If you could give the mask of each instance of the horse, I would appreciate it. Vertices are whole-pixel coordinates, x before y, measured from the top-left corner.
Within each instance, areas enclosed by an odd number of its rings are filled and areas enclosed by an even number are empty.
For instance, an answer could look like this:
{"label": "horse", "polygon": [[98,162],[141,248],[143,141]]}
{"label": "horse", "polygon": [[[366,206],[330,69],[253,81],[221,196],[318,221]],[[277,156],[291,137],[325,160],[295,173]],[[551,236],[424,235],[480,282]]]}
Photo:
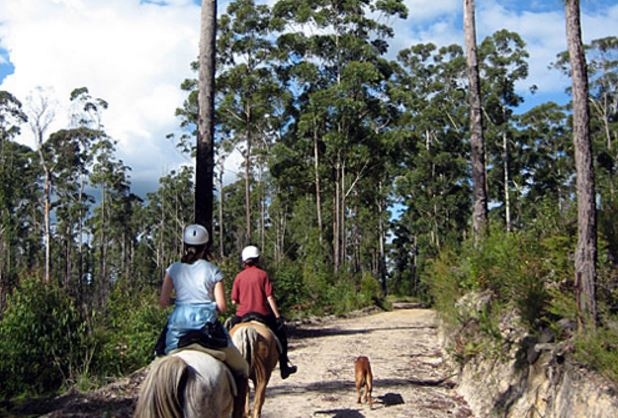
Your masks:
{"label": "horse", "polygon": [[236,388],[232,374],[225,364],[216,357],[218,353],[194,347],[190,347],[156,359],[151,364],[149,372],[142,384],[134,414],[134,418],[168,418],[175,417],[198,418],[226,418],[232,416],[234,395]]}
{"label": "horse", "polygon": [[265,392],[272,373],[278,362],[279,356],[279,344],[273,332],[269,329],[267,325],[257,321],[252,321],[235,324],[231,329],[230,333],[233,343],[239,350],[249,365],[250,369],[249,378],[252,382],[254,387],[254,397],[253,414],[251,415],[249,398],[250,394],[248,388],[245,406],[246,415],[255,418],[259,418],[265,399]]}

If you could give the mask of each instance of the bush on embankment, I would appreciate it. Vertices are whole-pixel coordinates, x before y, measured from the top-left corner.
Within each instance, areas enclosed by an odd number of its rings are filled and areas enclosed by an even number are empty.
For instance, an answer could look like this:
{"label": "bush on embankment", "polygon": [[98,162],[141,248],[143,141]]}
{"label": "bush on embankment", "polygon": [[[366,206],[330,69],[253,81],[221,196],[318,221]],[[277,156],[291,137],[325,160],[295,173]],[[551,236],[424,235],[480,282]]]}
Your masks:
{"label": "bush on embankment", "polygon": [[[618,304],[615,280],[618,270],[609,262],[601,238],[600,243],[597,283],[598,328],[576,333],[577,311],[574,282],[573,254],[575,247],[575,225],[555,219],[538,220],[538,228],[534,226],[524,231],[507,232],[502,228],[492,228],[487,238],[476,245],[470,241],[455,249],[444,250],[425,270],[422,278],[429,288],[434,305],[454,335],[452,346],[454,356],[463,362],[479,353],[500,355],[497,348],[503,335],[500,329],[506,318],[514,319],[531,337],[549,339],[554,342],[568,340],[574,348],[571,359],[600,372],[618,383],[618,341],[616,308]],[[472,308],[461,308],[466,303],[472,303]]]}

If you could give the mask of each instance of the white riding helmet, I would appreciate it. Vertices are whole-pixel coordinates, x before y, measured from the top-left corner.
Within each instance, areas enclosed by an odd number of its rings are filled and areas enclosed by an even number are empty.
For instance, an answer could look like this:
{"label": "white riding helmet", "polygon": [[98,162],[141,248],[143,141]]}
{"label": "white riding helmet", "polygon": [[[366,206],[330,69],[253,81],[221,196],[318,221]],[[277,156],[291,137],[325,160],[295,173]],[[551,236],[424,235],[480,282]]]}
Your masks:
{"label": "white riding helmet", "polygon": [[207,243],[209,239],[209,235],[208,232],[204,226],[197,224],[191,224],[186,227],[184,231],[183,238],[183,242],[190,245],[202,245]]}
{"label": "white riding helmet", "polygon": [[259,258],[260,256],[259,249],[255,246],[251,245],[246,247],[242,250],[241,257],[243,262],[247,261],[249,259]]}

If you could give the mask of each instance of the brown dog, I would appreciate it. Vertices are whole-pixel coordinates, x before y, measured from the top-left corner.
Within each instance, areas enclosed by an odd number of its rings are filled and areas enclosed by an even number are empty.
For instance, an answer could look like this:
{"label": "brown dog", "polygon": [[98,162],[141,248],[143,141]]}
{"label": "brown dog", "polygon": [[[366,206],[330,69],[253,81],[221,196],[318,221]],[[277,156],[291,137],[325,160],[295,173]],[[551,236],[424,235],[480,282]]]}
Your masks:
{"label": "brown dog", "polygon": [[364,397],[364,401],[369,403],[371,409],[373,403],[371,394],[372,390],[373,378],[371,367],[369,360],[366,356],[358,356],[355,361],[355,383],[357,394],[357,402],[361,404],[361,389],[365,387]]}

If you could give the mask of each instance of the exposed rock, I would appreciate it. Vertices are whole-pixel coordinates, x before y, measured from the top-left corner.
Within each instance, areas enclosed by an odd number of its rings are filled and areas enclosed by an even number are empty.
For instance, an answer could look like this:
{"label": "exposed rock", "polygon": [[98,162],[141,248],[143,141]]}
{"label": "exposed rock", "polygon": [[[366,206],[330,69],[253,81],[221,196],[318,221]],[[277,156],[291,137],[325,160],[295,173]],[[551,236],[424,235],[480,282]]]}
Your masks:
{"label": "exposed rock", "polygon": [[[477,417],[501,417],[510,418],[533,417],[556,418],[595,418],[618,417],[618,391],[616,385],[599,375],[574,365],[568,360],[572,349],[568,339],[555,343],[555,335],[549,331],[540,333],[538,337],[527,335],[515,313],[511,312],[503,317],[499,324],[501,353],[481,351],[470,357],[464,357],[464,363],[460,371],[457,389]],[[478,317],[477,313],[491,306],[491,301],[486,294],[471,294],[458,303],[460,318],[468,322]],[[442,335],[448,346],[453,346],[455,355],[463,337],[468,340],[475,338],[463,327],[451,335]],[[562,337],[571,333],[573,328],[571,323],[563,323],[561,327]]]}

